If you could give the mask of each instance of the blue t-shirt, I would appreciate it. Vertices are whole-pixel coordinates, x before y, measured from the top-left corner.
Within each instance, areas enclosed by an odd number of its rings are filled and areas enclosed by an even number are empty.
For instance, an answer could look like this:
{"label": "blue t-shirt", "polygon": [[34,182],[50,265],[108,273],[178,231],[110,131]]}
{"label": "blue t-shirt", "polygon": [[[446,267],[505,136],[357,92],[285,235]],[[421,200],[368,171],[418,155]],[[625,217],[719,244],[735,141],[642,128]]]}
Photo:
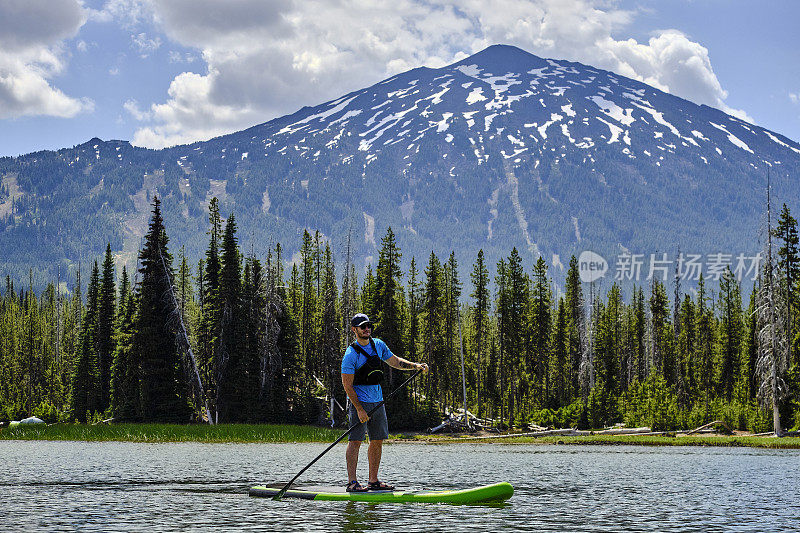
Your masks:
{"label": "blue t-shirt", "polygon": [[[348,346],[341,363],[341,374],[355,374],[356,370],[364,365],[367,361],[367,357],[355,350],[352,346]],[[372,402],[374,403],[383,401],[382,389],[380,385],[354,385],[354,389],[360,402]],[[377,338],[373,338],[377,354],[384,362],[393,356],[387,345],[381,340]],[[370,343],[365,346],[360,346],[364,351],[371,356],[376,355]]]}

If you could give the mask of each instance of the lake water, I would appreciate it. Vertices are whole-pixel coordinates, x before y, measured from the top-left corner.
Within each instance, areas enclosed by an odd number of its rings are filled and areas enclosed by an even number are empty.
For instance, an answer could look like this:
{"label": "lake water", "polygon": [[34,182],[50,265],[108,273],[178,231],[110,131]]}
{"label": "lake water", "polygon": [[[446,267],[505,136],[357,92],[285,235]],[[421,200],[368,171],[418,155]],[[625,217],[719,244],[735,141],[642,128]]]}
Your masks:
{"label": "lake water", "polygon": [[[505,480],[514,484],[515,494],[505,506],[458,506],[423,504],[378,504],[249,498],[247,492],[251,485],[286,481],[325,448],[323,444],[157,444],[0,441],[0,529],[10,531],[175,531],[193,530],[330,531],[351,532],[377,530],[400,532],[458,531],[800,531],[800,451],[679,447],[674,448],[618,446],[454,445],[397,444],[384,446],[381,478],[405,488],[463,488]],[[339,445],[302,476],[297,485],[344,485],[344,445]],[[359,473],[366,473],[366,454],[363,446]]]}

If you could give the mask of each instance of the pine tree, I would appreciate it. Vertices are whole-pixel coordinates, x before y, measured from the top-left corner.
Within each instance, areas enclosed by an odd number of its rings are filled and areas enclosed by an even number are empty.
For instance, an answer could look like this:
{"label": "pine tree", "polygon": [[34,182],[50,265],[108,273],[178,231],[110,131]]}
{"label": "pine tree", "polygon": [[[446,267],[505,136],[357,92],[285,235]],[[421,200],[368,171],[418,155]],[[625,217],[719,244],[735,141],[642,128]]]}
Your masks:
{"label": "pine tree", "polygon": [[458,278],[458,268],[454,252],[449,257],[443,268],[443,298],[444,320],[443,327],[446,370],[442,376],[442,385],[445,390],[448,404],[453,405],[457,403],[456,398],[460,397],[461,383],[458,378],[460,374],[459,357],[459,339],[458,335],[460,318],[459,307],[459,300],[461,293],[461,284]]}
{"label": "pine tree", "polygon": [[608,394],[619,394],[621,390],[620,376],[621,346],[621,341],[623,337],[622,327],[623,315],[623,306],[621,292],[618,284],[614,282],[607,296],[607,303],[599,308],[598,330],[597,335],[595,367],[598,382],[602,382]]}
{"label": "pine tree", "polygon": [[[409,270],[408,295],[408,303],[406,312],[404,345],[408,359],[412,361],[416,361],[420,360],[419,344],[421,339],[420,320],[423,308],[423,296],[422,285],[418,278],[419,274],[416,264],[415,258],[412,257]],[[419,386],[420,380],[414,380],[409,385],[410,395],[413,399],[418,397]],[[417,413],[417,402],[412,403],[413,412]]]}
{"label": "pine tree", "polygon": [[177,279],[177,295],[181,308],[181,314],[185,319],[187,316],[188,309],[194,302],[194,298],[191,280],[191,274],[184,248],[182,246],[179,252],[179,267]]}
{"label": "pine tree", "polygon": [[475,302],[471,310],[473,323],[472,330],[472,365],[475,369],[476,378],[474,386],[479,417],[483,417],[483,399],[482,390],[486,372],[485,368],[488,356],[489,338],[489,314],[490,308],[489,275],[484,262],[484,254],[482,248],[478,253],[471,276],[474,289],[471,295]]}
{"label": "pine tree", "polygon": [[696,339],[695,362],[693,371],[699,394],[705,406],[705,420],[707,423],[710,413],[710,404],[713,394],[713,348],[714,344],[713,313],[709,308],[705,288],[705,283],[701,273],[698,285],[698,289],[695,320],[696,320]]}
{"label": "pine tree", "polygon": [[[322,336],[320,340],[322,370],[321,374],[330,398],[344,398],[344,392],[341,382],[341,373],[339,364],[341,357],[341,332],[340,325],[342,318],[339,311],[338,298],[338,291],[335,274],[335,266],[330,246],[326,244],[322,262],[322,283],[320,291],[320,295],[323,306],[321,316],[321,328]],[[335,402],[331,402],[331,420],[335,422]]]}
{"label": "pine tree", "polygon": [[428,378],[426,384],[425,395],[430,401],[435,395],[440,405],[444,404],[442,381],[442,375],[446,370],[446,358],[443,340],[443,329],[442,325],[444,314],[444,308],[442,304],[443,282],[443,276],[441,264],[436,254],[432,251],[425,271],[426,279],[423,300],[423,315],[422,319],[425,326],[425,335],[423,341],[423,358],[427,358],[429,369]]}
{"label": "pine tree", "polygon": [[114,325],[116,318],[116,286],[113,257],[112,258],[110,243],[106,249],[102,270],[102,278],[100,282],[99,305],[97,320],[97,348],[99,368],[100,410],[104,411],[110,406],[110,387],[112,362],[115,349],[114,342]]}
{"label": "pine tree", "polygon": [[524,270],[521,258],[516,248],[512,248],[508,263],[509,285],[511,292],[508,323],[510,328],[509,335],[509,370],[513,372],[510,382],[512,395],[514,402],[509,405],[509,416],[512,420],[516,412],[521,417],[523,410],[522,398],[525,394],[530,373],[532,369],[527,367],[524,360],[526,339],[525,331],[529,330],[528,315],[530,296],[530,280]]}
{"label": "pine tree", "polygon": [[240,350],[240,342],[243,332],[241,316],[242,291],[241,276],[241,264],[236,233],[237,228],[234,215],[228,217],[225,227],[222,246],[222,267],[220,278],[219,300],[220,304],[220,319],[218,347],[214,355],[214,368],[217,385],[216,406],[220,422],[240,421],[245,415],[243,391],[239,390],[240,383],[236,372],[240,367],[242,354]]}
{"label": "pine tree", "polygon": [[745,337],[743,343],[740,373],[741,379],[744,385],[744,399],[750,401],[755,399],[758,391],[757,375],[758,347],[758,318],[756,305],[757,299],[758,285],[754,284],[745,316]]}
{"label": "pine tree", "polygon": [[[800,280],[800,238],[798,235],[797,220],[792,216],[788,207],[784,203],[778,219],[777,225],[773,233],[780,241],[780,246],[777,253],[778,257],[778,267],[785,280],[784,289],[787,301],[791,300],[790,295],[794,296]],[[792,301],[793,308],[797,301]]]}
{"label": "pine tree", "polygon": [[502,260],[498,265],[498,274],[496,283],[499,295],[497,304],[498,326],[500,341],[501,388],[505,389],[502,384],[507,382],[508,392],[507,400],[509,421],[513,424],[515,415],[521,408],[521,391],[520,386],[525,378],[524,374],[528,369],[523,368],[526,337],[524,333],[528,329],[527,316],[530,294],[529,279],[525,273],[517,249],[513,248],[506,264]]}
{"label": "pine tree", "polygon": [[375,315],[370,317],[375,321],[375,335],[385,341],[394,354],[404,358],[405,352],[402,339],[401,314],[400,310],[401,290],[400,279],[402,275],[400,268],[400,260],[402,255],[397,245],[394,234],[390,226],[382,241],[376,273],[374,310],[369,311]]}
{"label": "pine tree", "polygon": [[492,366],[496,365],[496,393],[495,402],[499,404],[500,426],[505,424],[508,368],[507,362],[508,358],[508,331],[512,326],[509,321],[509,304],[510,292],[508,285],[508,269],[505,259],[501,258],[497,264],[495,279],[496,295],[495,304],[497,340],[496,353]]}
{"label": "pine tree", "polygon": [[191,409],[188,399],[188,389],[180,357],[178,340],[174,326],[174,315],[179,311],[168,297],[173,276],[172,259],[167,247],[168,239],[164,226],[158,196],[153,197],[153,211],[143,248],[139,253],[141,279],[137,288],[139,303],[134,335],[132,353],[140,372],[138,416],[145,421],[168,422],[188,421]]}
{"label": "pine tree", "polygon": [[652,334],[651,342],[650,371],[655,372],[663,376],[669,387],[676,384],[676,375],[672,350],[671,335],[671,325],[669,319],[669,304],[664,284],[655,278],[652,281],[650,303],[651,330]]}
{"label": "pine tree", "polygon": [[351,238],[351,230],[348,234],[345,252],[345,262],[342,282],[341,305],[341,312],[342,318],[341,329],[342,333],[341,338],[342,344],[341,349],[343,353],[352,341],[352,334],[350,326],[350,321],[355,312],[357,305],[357,295],[356,285],[357,285],[354,267],[352,261]]}
{"label": "pine tree", "polygon": [[679,361],[683,368],[683,373],[686,378],[686,387],[689,398],[696,394],[698,387],[697,379],[700,375],[692,369],[695,361],[696,341],[697,337],[696,332],[697,322],[695,316],[695,304],[687,293],[683,298],[680,308],[680,319],[681,327],[677,343],[677,352]]}
{"label": "pine tree", "polygon": [[720,278],[720,307],[721,315],[715,373],[718,396],[723,397],[726,401],[730,402],[733,396],[734,387],[740,365],[740,354],[742,346],[743,334],[742,306],[740,290],[737,282],[729,267]]}
{"label": "pine tree", "polygon": [[137,420],[137,410],[139,398],[139,368],[132,351],[135,332],[137,309],[136,299],[131,287],[126,268],[123,266],[119,296],[120,304],[114,338],[115,349],[111,373],[111,384],[110,388],[113,417],[118,420]]}
{"label": "pine tree", "polygon": [[569,347],[569,360],[570,364],[569,389],[571,398],[578,398],[582,389],[580,379],[581,364],[584,356],[585,344],[585,316],[584,303],[578,268],[577,258],[573,255],[570,260],[566,280],[565,303],[567,307],[567,327]]}
{"label": "pine tree", "polygon": [[[212,400],[213,409],[216,414],[217,382],[217,370],[214,363],[220,358],[217,354],[221,321],[220,280],[222,266],[219,253],[220,243],[222,236],[222,221],[219,209],[218,198],[214,197],[209,202],[209,245],[205,254],[205,261],[201,261],[199,267],[200,302],[200,314],[197,333],[197,355],[199,370],[205,389],[206,397]],[[212,414],[216,419],[219,415]]]}
{"label": "pine tree", "polygon": [[644,290],[641,287],[637,290],[634,286],[633,318],[632,325],[632,361],[634,380],[643,381],[646,377],[647,373],[646,360],[646,316]]}
{"label": "pine tree", "polygon": [[540,407],[544,406],[551,393],[550,375],[548,368],[550,353],[550,337],[552,328],[551,309],[552,305],[550,288],[547,277],[547,264],[540,255],[534,267],[531,299],[530,334],[530,339],[527,343],[527,365],[532,371],[532,376],[534,384],[533,399]]}
{"label": "pine tree", "polygon": [[299,271],[296,264],[293,262],[289,280],[287,301],[291,314],[296,318],[301,316],[302,312],[303,290],[300,280]]}
{"label": "pine tree", "polygon": [[242,325],[242,333],[238,343],[239,360],[231,376],[237,396],[237,403],[240,410],[236,418],[241,421],[254,422],[262,418],[266,407],[261,402],[260,393],[262,374],[262,363],[261,352],[265,347],[264,336],[266,325],[266,305],[263,288],[263,274],[261,264],[253,255],[245,260],[244,277],[242,285],[241,319]]}
{"label": "pine tree", "polygon": [[550,381],[552,385],[552,399],[555,407],[563,407],[569,404],[571,400],[569,385],[569,380],[571,372],[571,364],[569,360],[568,314],[567,305],[563,297],[561,297],[558,304],[552,336],[552,356],[549,371],[551,376]]}
{"label": "pine tree", "polygon": [[[317,323],[317,296],[316,281],[317,259],[318,253],[314,241],[307,230],[303,233],[303,242],[300,250],[302,286],[302,306],[299,314],[301,329],[300,336],[301,356],[308,371],[313,372],[318,370],[315,354],[316,342],[318,338]],[[308,379],[309,384],[314,379]]]}
{"label": "pine tree", "polygon": [[[275,310],[275,316],[277,336],[275,340],[276,358],[281,367],[275,371],[278,377],[273,397],[278,401],[275,411],[277,420],[288,422],[305,422],[305,415],[304,402],[307,397],[302,394],[305,388],[305,370],[300,355],[299,333],[300,329],[299,320],[293,313],[293,308],[285,303],[279,305]],[[292,270],[294,283],[290,286],[290,290],[299,290],[300,285],[295,264]],[[277,293],[279,301],[286,302],[294,296],[287,295],[283,289],[279,287]],[[301,300],[297,299],[295,308],[299,308]]]}
{"label": "pine tree", "polygon": [[367,269],[362,287],[360,296],[361,304],[360,311],[369,315],[372,313],[373,317],[376,310],[376,304],[377,300],[376,296],[377,288],[376,279],[373,273],[372,265],[368,263]]}
{"label": "pine tree", "polygon": [[261,354],[262,379],[259,394],[259,402],[263,410],[264,421],[278,422],[287,420],[288,410],[288,402],[294,400],[292,393],[296,370],[296,341],[297,330],[291,317],[291,308],[287,303],[287,291],[283,283],[282,249],[279,243],[275,249],[274,256],[271,251],[267,256],[265,290],[265,307],[264,350]]}
{"label": "pine tree", "polygon": [[778,272],[779,284],[781,288],[785,319],[784,334],[786,338],[785,342],[786,358],[788,369],[787,379],[788,395],[795,405],[794,411],[795,423],[800,422],[800,334],[796,325],[796,317],[800,303],[800,254],[797,221],[791,214],[787,206],[783,205],[774,234],[782,242],[778,252]]}
{"label": "pine tree", "polygon": [[[382,240],[376,272],[375,285],[374,310],[370,311],[376,319],[375,336],[381,338],[396,356],[407,357],[403,336],[403,318],[402,314],[403,296],[401,282],[402,272],[400,268],[401,252],[397,245],[393,231],[390,226]],[[394,402],[387,407],[390,417],[396,420],[395,424],[406,425],[411,421],[408,415],[411,410],[411,397],[407,388],[399,391]],[[405,377],[399,372],[391,368],[388,373],[388,378],[384,383],[385,391],[394,390]]]}
{"label": "pine tree", "polygon": [[82,323],[80,348],[72,379],[72,417],[82,422],[87,422],[87,415],[101,410],[100,371],[97,350],[97,318],[99,303],[99,269],[95,260],[88,289],[86,314],[85,312]]}

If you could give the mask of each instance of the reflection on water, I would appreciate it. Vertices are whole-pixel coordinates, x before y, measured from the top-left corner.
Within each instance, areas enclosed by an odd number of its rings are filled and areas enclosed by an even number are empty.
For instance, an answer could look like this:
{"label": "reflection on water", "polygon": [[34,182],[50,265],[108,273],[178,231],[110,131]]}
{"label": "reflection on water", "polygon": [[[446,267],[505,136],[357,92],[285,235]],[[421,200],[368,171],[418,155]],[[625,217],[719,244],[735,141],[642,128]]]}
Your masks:
{"label": "reflection on water", "polygon": [[[353,532],[387,530],[408,532],[482,530],[559,531],[800,531],[800,490],[794,479],[800,451],[705,448],[651,448],[616,446],[441,445],[399,444],[384,448],[381,477],[405,489],[455,489],[506,480],[515,485],[515,496],[503,506],[462,506],[260,499],[247,497],[249,487],[256,484],[282,485],[320,451],[322,444],[159,444],[2,441],[0,445],[0,512],[4,531],[179,531],[190,530],[330,531]],[[344,446],[327,454],[298,481],[297,488],[345,485]]]}
{"label": "reflection on water", "polygon": [[377,516],[376,509],[379,504],[372,503],[360,504],[357,502],[345,502],[342,513],[341,526],[338,530],[344,533],[359,533],[376,529],[378,524],[376,522]]}

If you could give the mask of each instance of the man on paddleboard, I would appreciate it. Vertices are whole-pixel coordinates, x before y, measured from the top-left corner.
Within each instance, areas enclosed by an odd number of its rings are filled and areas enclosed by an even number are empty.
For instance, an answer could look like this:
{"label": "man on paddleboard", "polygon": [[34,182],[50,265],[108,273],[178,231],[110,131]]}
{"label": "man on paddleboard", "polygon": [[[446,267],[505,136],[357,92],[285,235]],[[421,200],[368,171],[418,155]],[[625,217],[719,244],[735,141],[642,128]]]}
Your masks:
{"label": "man on paddleboard", "polygon": [[[350,426],[362,422],[350,432],[346,456],[348,479],[347,492],[361,492],[369,490],[394,490],[393,486],[377,480],[381,456],[383,440],[388,437],[388,422],[384,405],[380,406],[372,415],[368,416],[369,411],[384,400],[380,383],[383,377],[380,361],[385,361],[389,366],[402,370],[422,369],[426,373],[428,369],[427,364],[412,362],[396,356],[392,353],[384,342],[371,336],[373,326],[366,314],[360,313],[352,317],[351,326],[356,338],[355,342],[346,349],[341,366],[342,383],[348,398],[348,413]],[[362,486],[357,480],[357,466],[360,447],[368,430],[370,440],[368,450],[369,474],[367,487]]]}

